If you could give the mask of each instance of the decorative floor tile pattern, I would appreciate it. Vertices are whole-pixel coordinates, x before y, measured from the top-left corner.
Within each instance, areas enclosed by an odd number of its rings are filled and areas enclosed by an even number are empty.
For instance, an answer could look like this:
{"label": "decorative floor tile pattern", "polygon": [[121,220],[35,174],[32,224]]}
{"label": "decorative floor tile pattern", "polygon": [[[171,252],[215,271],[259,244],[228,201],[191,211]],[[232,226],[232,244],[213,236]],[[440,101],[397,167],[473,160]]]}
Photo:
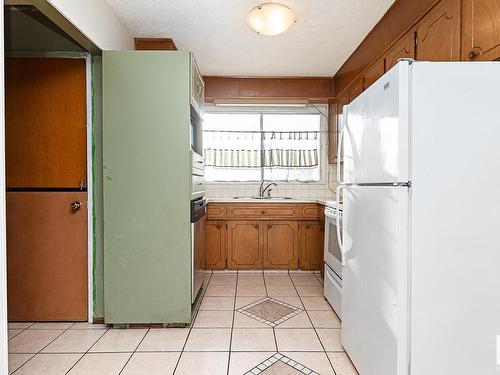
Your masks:
{"label": "decorative floor tile pattern", "polygon": [[358,375],[342,346],[340,338],[341,322],[323,296],[323,280],[318,273],[295,271],[286,272],[264,271],[207,273],[205,293],[201,298],[201,305],[193,324],[187,328],[114,329],[104,324],[76,323],[43,323],[21,322],[9,323],[9,373],[24,375],[35,375],[48,374],[91,375],[133,375],[156,374],[161,371],[162,375],[245,375]]}
{"label": "decorative floor tile pattern", "polygon": [[265,375],[319,375],[319,374],[286,356],[279,353],[276,353],[271,357],[256,366],[244,375],[256,375],[260,374]]}
{"label": "decorative floor tile pattern", "polygon": [[293,317],[303,311],[303,310],[273,298],[266,297],[243,307],[237,310],[237,311],[250,317],[251,318],[263,323],[267,324],[272,327],[274,327]]}

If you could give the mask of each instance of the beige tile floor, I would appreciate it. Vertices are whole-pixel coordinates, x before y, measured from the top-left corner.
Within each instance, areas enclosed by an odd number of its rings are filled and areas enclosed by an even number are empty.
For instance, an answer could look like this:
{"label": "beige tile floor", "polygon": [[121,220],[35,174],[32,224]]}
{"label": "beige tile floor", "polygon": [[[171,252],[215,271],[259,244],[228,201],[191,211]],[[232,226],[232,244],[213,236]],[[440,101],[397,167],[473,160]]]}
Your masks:
{"label": "beige tile floor", "polygon": [[[323,297],[321,275],[312,273],[260,272],[243,272],[237,273],[221,272],[207,275],[207,286],[194,322],[191,327],[158,329],[112,329],[105,325],[95,325],[84,323],[9,323],[9,373],[19,375],[56,375],[60,374],[111,375],[163,375],[170,374],[205,375],[222,375],[245,374],[255,368],[261,369],[254,374],[295,374],[358,375],[342,347],[340,338],[341,322]],[[258,304],[270,298],[288,306],[281,309],[283,315],[293,311],[283,318],[282,322],[273,327],[266,318],[261,320],[252,313],[262,313],[266,308],[250,308],[246,305]],[[268,312],[267,318],[276,316]]]}

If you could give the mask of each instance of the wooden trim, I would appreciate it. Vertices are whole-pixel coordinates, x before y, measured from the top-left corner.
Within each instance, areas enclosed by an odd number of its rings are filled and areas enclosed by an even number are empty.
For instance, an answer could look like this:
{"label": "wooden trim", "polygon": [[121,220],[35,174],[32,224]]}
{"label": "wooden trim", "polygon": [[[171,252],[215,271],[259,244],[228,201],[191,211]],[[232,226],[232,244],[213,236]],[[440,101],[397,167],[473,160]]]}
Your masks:
{"label": "wooden trim", "polygon": [[236,77],[204,76],[205,86],[205,102],[213,102],[217,99],[242,99],[246,98],[253,99],[257,98],[264,99],[293,99],[302,100],[306,99],[312,102],[327,102],[335,96],[335,90],[333,78],[329,77]]}
{"label": "wooden trim", "polygon": [[337,72],[334,78],[336,90],[339,92],[348,87],[350,83],[362,77],[364,71],[372,62],[381,57],[405,34],[426,14],[441,0],[397,0],[389,9]]}
{"label": "wooden trim", "polygon": [[174,42],[171,38],[134,38],[134,44],[135,50],[178,50]]}

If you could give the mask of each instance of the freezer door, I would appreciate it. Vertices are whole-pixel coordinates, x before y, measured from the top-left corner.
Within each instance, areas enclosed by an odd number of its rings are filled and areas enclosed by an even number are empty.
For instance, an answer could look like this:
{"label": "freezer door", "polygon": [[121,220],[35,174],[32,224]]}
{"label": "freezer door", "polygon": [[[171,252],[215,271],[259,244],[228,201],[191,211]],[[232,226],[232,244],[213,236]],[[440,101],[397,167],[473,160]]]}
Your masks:
{"label": "freezer door", "polygon": [[408,189],[401,187],[357,187],[344,188],[343,256],[344,260],[342,287],[342,343],[360,374],[367,375],[406,375],[408,367],[408,263]]}
{"label": "freezer door", "polygon": [[410,180],[408,176],[409,133],[408,126],[409,62],[400,62],[358,97],[344,109],[345,121],[341,136],[342,144],[339,148],[344,150],[343,183],[381,183],[406,182]]}

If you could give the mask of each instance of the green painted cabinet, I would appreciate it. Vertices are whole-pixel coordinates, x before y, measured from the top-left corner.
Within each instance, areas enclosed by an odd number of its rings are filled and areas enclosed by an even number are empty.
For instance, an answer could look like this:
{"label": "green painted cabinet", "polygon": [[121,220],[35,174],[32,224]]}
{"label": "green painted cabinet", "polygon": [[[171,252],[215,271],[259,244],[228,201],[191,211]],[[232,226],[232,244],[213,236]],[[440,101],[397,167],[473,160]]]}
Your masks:
{"label": "green painted cabinet", "polygon": [[189,52],[175,51],[103,51],[103,168],[104,190],[104,253],[105,321],[112,324],[143,323],[159,323],[170,324],[187,323],[191,321],[190,193],[191,187],[190,148],[190,96],[192,56]]}

